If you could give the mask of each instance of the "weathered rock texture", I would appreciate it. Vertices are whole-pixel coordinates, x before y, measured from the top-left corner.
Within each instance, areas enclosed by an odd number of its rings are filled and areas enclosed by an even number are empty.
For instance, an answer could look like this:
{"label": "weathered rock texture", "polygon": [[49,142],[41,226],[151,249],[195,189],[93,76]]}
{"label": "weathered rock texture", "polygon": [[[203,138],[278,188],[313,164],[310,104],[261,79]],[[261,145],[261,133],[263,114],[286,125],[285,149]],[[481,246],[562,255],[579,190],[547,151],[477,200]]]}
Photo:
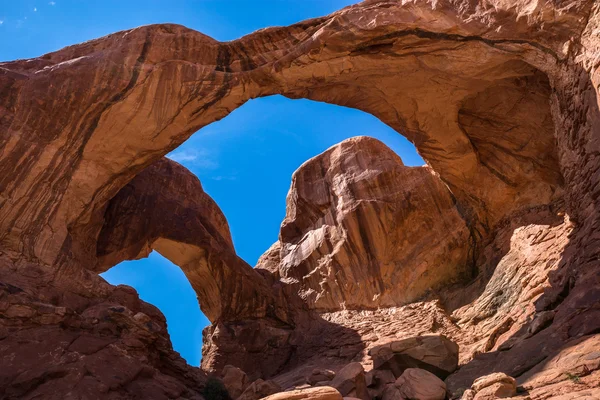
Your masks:
{"label": "weathered rock texture", "polygon": [[358,137],[344,141],[305,163],[294,173],[288,197],[286,217],[281,226],[280,239],[259,262],[257,267],[276,272],[282,282],[298,287],[299,294],[313,309],[331,311],[345,308],[366,309],[405,304],[465,274],[472,261],[468,255],[472,251],[467,224],[460,214],[451,193],[437,175],[428,167],[405,167],[399,157],[383,143],[369,137]]}
{"label": "weathered rock texture", "polygon": [[52,400],[75,399],[162,399],[169,398],[202,399],[201,390],[206,379],[204,372],[190,366],[172,349],[164,318],[158,309],[140,300],[134,289],[127,286],[112,287],[96,274],[73,271],[68,277],[68,282],[62,282],[55,270],[21,260],[16,264],[2,253],[0,262],[0,399],[32,399],[36,398]]}
{"label": "weathered rock texture", "polygon": [[384,344],[380,344],[371,348],[369,354],[373,359],[374,369],[388,369],[392,371],[396,377],[399,377],[407,367],[406,364],[413,363],[420,368],[427,370],[442,378],[446,378],[451,373],[457,369],[458,365],[459,349],[458,345],[442,335],[423,335],[401,340],[392,340]]}
{"label": "weathered rock texture", "polygon": [[333,388],[329,387],[319,387],[317,388],[313,388],[280,393],[269,396],[264,399],[270,400],[316,400],[342,400],[341,394]]}
{"label": "weathered rock texture", "polygon": [[[430,4],[370,1],[325,18],[315,19],[287,28],[271,28],[229,43],[221,43],[177,25],[153,25],[115,34],[40,57],[2,64],[4,165],[20,172],[3,176],[2,245],[48,263],[58,261],[67,249],[83,257],[77,246],[94,237],[83,229],[131,178],[196,131],[252,97],[276,93],[356,107],[372,113],[413,140],[423,157],[448,185],[460,202],[485,229],[517,207],[548,203],[562,183],[555,137],[552,130],[550,94],[558,101],[565,89],[558,84],[573,76],[580,64],[572,64],[573,71],[564,71],[575,54],[580,62],[593,62],[594,42],[581,42],[593,1],[573,1],[559,10],[548,4],[536,9],[496,2],[487,9],[464,4],[462,8],[447,1]],[[478,127],[489,123],[509,133],[498,136]],[[488,160],[491,148],[498,159]],[[497,105],[515,105],[506,111]],[[40,144],[31,148],[30,140]]]}
{"label": "weathered rock texture", "polygon": [[235,353],[235,365],[251,371],[251,378],[274,374],[290,356],[293,349],[288,340],[293,326],[291,311],[294,301],[287,301],[285,296],[235,254],[227,222],[217,205],[203,190],[199,179],[176,162],[163,158],[144,170],[125,186],[107,205],[97,247],[98,264],[94,270],[101,272],[123,260],[144,257],[154,249],[181,267],[197,294],[200,307],[209,320],[215,324],[205,333],[207,344],[204,350],[203,364],[207,370],[221,369]]}
{"label": "weathered rock texture", "polygon": [[[353,359],[369,367],[367,348],[392,337],[400,339],[430,332],[442,333],[460,344],[462,367],[445,381],[450,392],[470,387],[476,377],[499,371],[514,377],[532,398],[597,393],[600,320],[600,94],[600,5],[593,0],[429,0],[388,1],[370,0],[327,16],[280,28],[266,29],[224,44],[178,25],[152,25],[121,32],[32,59],[0,63],[0,274],[3,290],[0,325],[1,395],[7,398],[86,396],[89,389],[99,397],[198,398],[204,379],[203,373],[183,364],[170,347],[161,316],[133,297],[133,301],[95,275],[121,259],[140,257],[155,248],[183,267],[214,324],[204,332],[205,369],[220,370],[228,363],[265,378],[271,376],[284,387],[324,363],[336,371]],[[274,94],[307,98],[366,110],[409,138],[452,195],[458,212],[469,235],[452,259],[467,255],[478,278],[429,295],[423,302],[376,310],[364,310],[366,301],[381,292],[379,305],[399,305],[424,293],[424,286],[438,281],[425,279],[414,292],[385,297],[393,288],[373,289],[374,275],[357,291],[326,279],[332,292],[322,291],[306,265],[282,271],[300,282],[291,284],[271,273],[254,271],[234,255],[222,216],[206,197],[172,202],[173,196],[201,193],[201,186],[180,171],[172,186],[157,188],[144,170],[177,168],[160,159],[201,127],[223,117],[249,99]],[[283,231],[279,256],[314,262],[315,253],[294,253],[285,243],[296,244],[298,232],[317,229],[291,213],[290,231]],[[343,208],[321,210],[329,227],[349,233],[341,244],[358,244]],[[379,247],[348,252],[352,274],[374,271],[373,255],[382,256]],[[115,341],[106,347],[86,344],[88,336]],[[376,220],[367,221],[363,231],[377,233]],[[331,193],[318,192],[317,199],[336,198]],[[360,309],[339,311],[343,302]],[[431,243],[411,244],[410,249],[426,248]],[[80,347],[72,335],[85,336]],[[147,222],[139,215],[154,210]]]}
{"label": "weathered rock texture", "polygon": [[395,382],[394,386],[398,388],[401,398],[424,400],[442,400],[446,398],[446,388],[444,382],[431,373],[425,370],[410,368],[405,371]]}
{"label": "weathered rock texture", "polygon": [[470,389],[475,393],[475,398],[498,398],[511,397],[516,395],[517,386],[514,378],[510,377],[503,373],[495,373],[476,379]]}

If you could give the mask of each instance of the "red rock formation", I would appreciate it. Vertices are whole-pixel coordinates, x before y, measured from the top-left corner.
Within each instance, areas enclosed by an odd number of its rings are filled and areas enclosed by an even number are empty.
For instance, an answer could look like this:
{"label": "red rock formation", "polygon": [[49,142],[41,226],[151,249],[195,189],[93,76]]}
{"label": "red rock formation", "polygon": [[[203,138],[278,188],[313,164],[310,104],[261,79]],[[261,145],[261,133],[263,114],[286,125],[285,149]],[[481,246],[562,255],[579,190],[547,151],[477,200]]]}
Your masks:
{"label": "red rock formation", "polygon": [[220,209],[204,191],[198,178],[182,166],[173,161],[164,158],[147,168],[124,187],[109,203],[105,213],[103,226],[99,236],[97,249],[98,267],[94,270],[102,272],[124,260],[145,257],[154,249],[180,267],[186,275],[197,294],[200,307],[210,321],[215,322],[221,319],[235,318],[239,319],[250,318],[270,317],[284,321],[289,320],[285,306],[277,303],[273,292],[262,276],[255,271],[235,254],[227,222]]}
{"label": "red rock formation", "polygon": [[133,398],[156,399],[173,398],[202,399],[201,392],[206,378],[203,372],[189,365],[172,349],[164,318],[158,309],[140,300],[134,289],[127,286],[112,287],[97,275],[74,270],[63,270],[61,275],[49,267],[21,260],[14,261],[2,253],[0,260],[0,396],[4,400],[41,398],[51,400],[60,400],[70,398],[94,399]]}
{"label": "red rock formation", "polygon": [[395,381],[394,385],[389,385],[390,388],[394,387],[398,390],[398,394],[391,394],[388,392],[384,392],[382,399],[386,400],[397,399],[403,399],[442,400],[447,397],[445,383],[431,373],[425,370],[413,368],[409,368]]}
{"label": "red rock formation", "polygon": [[[250,98],[275,93],[307,98],[360,108],[375,115],[414,141],[424,158],[438,172],[465,208],[472,209],[483,227],[489,227],[507,212],[519,207],[548,202],[562,183],[551,130],[549,99],[553,89],[547,76],[560,78],[556,60],[569,60],[565,41],[578,39],[593,2],[577,2],[560,13],[560,18],[548,19],[552,5],[534,9],[506,8],[501,2],[486,10],[469,6],[456,8],[452,1],[437,2],[436,7],[371,1],[326,17],[285,28],[267,29],[233,42],[221,44],[197,32],[173,25],[154,25],[118,33],[31,60],[2,64],[2,132],[6,148],[2,165],[20,172],[3,176],[2,245],[51,264],[69,247],[79,255],[91,233],[83,229],[127,181],[201,127],[221,117]],[[510,132],[528,140],[511,149],[496,141],[497,135],[474,137],[468,133],[480,126],[486,127],[486,121],[493,121],[500,131],[508,123]],[[489,148],[500,148],[511,163],[488,163]],[[496,99],[516,106],[500,115]],[[531,15],[527,23],[516,19],[517,11]],[[41,145],[32,148],[24,142],[23,135]],[[531,35],[543,24],[545,33]]]}
{"label": "red rock formation", "polygon": [[278,272],[279,279],[298,288],[301,296],[313,309],[331,311],[345,308],[364,309],[400,305],[424,296],[428,291],[449,283],[465,273],[470,266],[469,253],[469,230],[455,205],[454,198],[440,179],[427,167],[405,167],[399,157],[382,143],[372,138],[360,137],[346,140],[305,163],[294,173],[290,190],[287,197],[287,213],[281,227],[280,239],[259,262],[257,267]]}
{"label": "red rock formation", "polygon": [[[533,1],[484,0],[392,1],[370,0],[328,16],[281,28],[265,29],[226,44],[177,25],[154,25],[121,32],[34,59],[0,63],[0,276],[3,283],[0,354],[11,361],[0,381],[4,397],[45,396],[107,388],[121,395],[145,396],[150,386],[170,397],[198,397],[203,374],[182,364],[172,351],[161,327],[148,336],[135,318],[139,311],[149,316],[149,324],[160,326],[161,316],[120,297],[107,301],[114,291],[92,272],[110,267],[106,262],[142,255],[152,246],[180,263],[189,277],[197,267],[212,286],[204,289],[199,279],[193,285],[204,297],[233,277],[234,289],[223,285],[220,297],[204,303],[216,324],[206,331],[207,367],[222,368],[232,354],[255,354],[240,361],[247,373],[257,354],[269,354],[256,372],[284,382],[324,361],[338,369],[380,339],[437,331],[460,343],[463,366],[445,382],[450,390],[470,387],[475,378],[499,370],[508,373],[534,397],[585,391],[567,378],[575,372],[587,387],[597,386],[599,371],[592,356],[598,349],[600,281],[600,67],[600,6],[592,0]],[[132,228],[141,229],[139,217],[123,215],[119,205],[135,204],[125,185],[201,127],[223,117],[250,98],[278,93],[293,98],[304,97],[368,111],[413,141],[428,164],[450,190],[478,251],[472,255],[481,276],[469,287],[439,293],[441,299],[385,310],[308,314],[296,303],[295,290],[271,276],[252,272],[232,254],[220,216],[202,214],[207,203],[177,205],[176,210],[199,213],[191,223],[198,238],[183,238],[178,225],[156,217],[149,235],[138,239],[119,228],[120,221],[132,221]],[[115,339],[96,362],[85,346],[68,350],[63,332]],[[150,194],[144,207],[171,203]],[[54,307],[73,310],[74,319],[65,318]],[[192,265],[180,254],[191,254],[199,262]],[[121,248],[107,232],[126,240]],[[136,369],[148,358],[151,371]],[[98,332],[92,322],[107,317]],[[129,333],[142,343],[126,341]],[[264,300],[246,297],[265,293]]]}
{"label": "red rock formation", "polygon": [[198,297],[200,308],[214,325],[206,330],[202,364],[206,370],[220,370],[226,363],[232,363],[249,371],[250,377],[270,376],[280,370],[289,359],[293,349],[288,340],[294,324],[292,312],[293,301],[271,287],[271,283],[237,256],[233,247],[227,222],[217,205],[203,190],[199,179],[176,162],[163,158],[146,169],[125,186],[109,203],[105,213],[103,226],[99,236],[97,249],[98,261],[96,271],[103,271],[124,260],[143,257],[154,249],[180,267],[188,278]]}
{"label": "red rock formation", "polygon": [[341,394],[333,388],[325,386],[326,387],[313,388],[300,390],[296,390],[288,392],[282,393],[278,393],[264,398],[266,399],[273,400],[338,400],[342,400]]}

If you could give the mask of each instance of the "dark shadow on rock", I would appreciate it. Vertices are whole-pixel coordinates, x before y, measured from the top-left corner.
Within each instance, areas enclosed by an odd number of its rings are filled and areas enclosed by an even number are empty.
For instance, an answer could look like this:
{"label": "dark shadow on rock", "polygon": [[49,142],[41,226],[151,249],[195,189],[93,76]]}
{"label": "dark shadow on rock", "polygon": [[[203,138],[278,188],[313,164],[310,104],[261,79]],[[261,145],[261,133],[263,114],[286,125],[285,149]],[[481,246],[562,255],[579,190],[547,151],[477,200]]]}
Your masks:
{"label": "dark shadow on rock", "polygon": [[95,274],[76,269],[79,273],[57,276],[53,267],[21,262],[15,264],[0,254],[0,357],[2,364],[0,371],[0,399],[40,398],[58,400],[73,396],[77,398],[97,398],[104,393],[123,398],[161,399],[179,397],[198,399],[207,377],[199,368],[191,367],[172,349],[164,317],[157,308],[141,300],[134,289],[124,285],[112,286]]}
{"label": "dark shadow on rock", "polygon": [[325,320],[316,313],[304,310],[296,312],[294,327],[269,318],[220,322],[203,329],[203,351],[202,368],[207,371],[219,371],[227,364],[243,369],[251,380],[260,378],[267,379],[276,376],[284,376],[281,380],[282,387],[287,383],[293,385],[293,381],[287,381],[286,374],[292,371],[299,373],[298,368],[302,371],[306,370],[306,374],[300,373],[302,378],[316,366],[335,369],[350,362],[365,350],[365,344],[356,331]]}
{"label": "dark shadow on rock", "polygon": [[561,201],[553,204],[533,207],[520,210],[508,216],[497,225],[493,233],[485,240],[477,244],[475,251],[477,252],[477,260],[471,277],[465,276],[463,282],[445,288],[434,294],[440,298],[446,311],[449,314],[462,307],[473,303],[482,295],[493,276],[499,263],[511,250],[511,238],[516,229],[530,225],[542,225],[553,227],[564,224],[564,205]]}
{"label": "dark shadow on rock", "polygon": [[[570,164],[562,168],[568,168],[565,195],[565,210],[575,226],[566,240],[557,268],[548,273],[549,285],[534,302],[535,312],[530,320],[493,351],[476,355],[473,360],[464,365],[445,381],[451,391],[470,386],[475,378],[494,372],[503,372],[515,378],[524,390],[542,386],[589,374],[600,367],[600,234],[600,159],[579,153],[579,158],[567,160]],[[559,135],[584,135],[589,131],[592,138],[598,136],[597,128],[600,123],[600,112],[597,107],[596,94],[586,71],[580,71],[581,81],[579,87],[571,88],[577,95],[567,93],[557,97],[561,109],[570,110],[572,101],[586,102],[586,118],[569,121],[562,120],[564,132],[558,127],[559,141],[568,142],[567,138]],[[578,145],[570,142],[570,146]],[[509,245],[505,243],[503,250]]]}

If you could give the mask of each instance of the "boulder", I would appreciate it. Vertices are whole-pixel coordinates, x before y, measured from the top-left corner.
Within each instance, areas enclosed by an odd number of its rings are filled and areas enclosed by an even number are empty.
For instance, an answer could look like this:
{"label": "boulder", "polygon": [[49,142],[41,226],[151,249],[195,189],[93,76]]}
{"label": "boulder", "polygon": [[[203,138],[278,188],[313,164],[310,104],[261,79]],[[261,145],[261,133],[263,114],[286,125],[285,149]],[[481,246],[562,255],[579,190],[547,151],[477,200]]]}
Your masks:
{"label": "boulder", "polygon": [[516,383],[515,379],[501,372],[499,372],[477,378],[473,383],[471,388],[476,392],[478,392],[487,387],[497,383],[503,383],[514,387],[516,392]]}
{"label": "boulder", "polygon": [[424,400],[444,400],[446,396],[446,385],[436,376],[426,370],[410,368],[405,370],[403,374],[398,378],[394,384],[398,389],[403,399]]}
{"label": "boulder", "polygon": [[319,387],[295,390],[277,393],[264,398],[264,400],[334,400],[343,400],[341,395],[335,388],[324,386],[323,387]]}
{"label": "boulder", "polygon": [[347,365],[337,372],[335,377],[331,382],[331,386],[337,389],[343,396],[352,397],[356,397],[365,400],[371,400],[367,390],[364,368],[360,363],[355,362]]}
{"label": "boulder", "polygon": [[495,373],[475,379],[471,388],[474,393],[475,391],[474,400],[490,400],[498,398],[505,398],[515,396],[517,387],[515,379],[503,373]]}
{"label": "boulder", "polygon": [[231,397],[235,399],[239,397],[249,385],[248,378],[244,371],[239,368],[230,365],[226,365],[222,371],[222,381]]}
{"label": "boulder", "polygon": [[507,398],[515,396],[516,392],[515,388],[511,385],[505,382],[497,382],[483,389],[475,394],[474,400],[490,400],[502,398]]}
{"label": "boulder", "polygon": [[458,365],[458,354],[459,350],[458,345],[443,335],[425,335],[399,340],[394,340],[375,346],[369,350],[369,354],[373,359],[373,364],[375,369],[383,370],[387,369],[393,372],[397,378],[408,368],[418,368],[427,370],[433,373],[440,378],[444,379],[451,373],[455,371]]}
{"label": "boulder", "polygon": [[257,380],[251,383],[237,399],[238,400],[257,400],[271,395],[282,391],[282,388],[276,383],[272,381],[268,380],[257,379]]}

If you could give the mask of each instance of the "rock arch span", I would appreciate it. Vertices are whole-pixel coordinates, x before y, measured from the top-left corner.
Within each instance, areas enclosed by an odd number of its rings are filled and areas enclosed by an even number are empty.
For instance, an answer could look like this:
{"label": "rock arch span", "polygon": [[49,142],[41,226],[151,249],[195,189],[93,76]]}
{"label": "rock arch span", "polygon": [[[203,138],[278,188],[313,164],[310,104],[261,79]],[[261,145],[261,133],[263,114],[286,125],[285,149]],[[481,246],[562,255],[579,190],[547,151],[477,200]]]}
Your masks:
{"label": "rock arch span", "polygon": [[99,235],[97,251],[98,261],[97,272],[103,272],[122,261],[144,257],[155,250],[181,268],[196,291],[201,309],[210,321],[214,323],[221,319],[263,317],[268,313],[275,318],[279,317],[284,321],[288,319],[285,310],[277,310],[273,294],[260,275],[235,254],[228,224],[220,209],[204,191],[198,178],[182,166],[166,158],[162,158],[140,173],[131,181],[110,201],[105,214],[105,222]]}
{"label": "rock arch span", "polygon": [[[59,305],[70,300],[81,315],[95,315],[99,307],[125,316],[129,327],[142,324],[154,312],[139,305],[127,290],[108,287],[87,271],[102,271],[108,261],[138,256],[152,245],[185,267],[191,259],[197,260],[217,288],[219,279],[234,275],[236,284],[267,294],[257,307],[261,318],[243,305],[250,299],[218,298],[207,310],[224,341],[252,325],[274,333],[267,343],[282,343],[287,355],[305,348],[292,346],[295,327],[313,322],[305,306],[270,277],[252,271],[227,250],[227,238],[205,221],[196,221],[199,243],[176,244],[177,228],[162,220],[169,232],[111,247],[108,232],[117,232],[121,217],[115,204],[131,201],[126,187],[144,179],[143,172],[199,128],[224,116],[249,99],[277,93],[294,98],[302,97],[358,108],[374,115],[409,138],[450,189],[475,242],[483,242],[512,212],[553,203],[565,209],[575,224],[551,284],[556,293],[546,292],[540,310],[557,311],[554,323],[543,333],[554,340],[544,353],[563,346],[552,334],[566,331],[568,338],[597,333],[593,310],[598,285],[599,167],[598,65],[600,10],[593,0],[549,2],[491,0],[484,2],[442,0],[435,2],[367,1],[328,16],[281,28],[268,28],[226,44],[177,25],[153,25],[122,32],[33,59],[0,64],[0,170],[8,172],[0,176],[0,243],[4,277],[14,283],[7,287],[10,296],[32,296]],[[156,361],[153,368],[163,373],[176,364],[188,383],[202,381],[167,352],[169,362]],[[326,330],[339,328],[334,316],[310,333],[319,338]],[[353,332],[339,333],[356,352],[364,346]],[[129,304],[127,309],[100,306],[108,299]],[[522,347],[493,356],[498,364]],[[278,373],[280,365],[267,371],[260,369],[266,375]],[[217,245],[218,260],[206,247]],[[145,379],[151,371],[127,379]],[[187,204],[178,209],[194,210],[197,205]],[[159,323],[153,340],[161,340]],[[152,355],[153,344],[142,347]],[[57,295],[57,287],[70,289]],[[294,314],[293,325],[285,317]]]}
{"label": "rock arch span", "polygon": [[[284,28],[271,28],[229,43],[220,43],[199,33],[176,25],[153,25],[122,32],[30,60],[3,64],[4,110],[5,165],[20,172],[3,178],[3,242],[45,262],[55,262],[63,251],[85,254],[85,242],[96,233],[88,227],[97,220],[108,200],[137,173],[175,147],[201,127],[221,117],[250,98],[277,93],[293,97],[304,97],[358,108],[371,113],[411,139],[423,157],[442,176],[473,219],[487,229],[507,212],[505,205],[511,197],[511,208],[549,200],[561,185],[548,103],[551,90],[547,76],[566,55],[562,53],[565,41],[578,36],[590,5],[583,4],[553,21],[544,20],[546,8],[532,12],[533,27],[544,25],[549,34],[530,37],[531,27],[501,9],[486,20],[474,9],[456,11],[448,2],[432,8],[408,4],[368,2],[325,17]],[[492,127],[495,132],[513,132],[528,139],[512,150],[477,129]],[[506,171],[500,168],[507,163],[489,155],[492,147],[513,163]],[[523,106],[523,110],[498,109],[498,102]],[[464,22],[462,13],[471,12],[472,22]],[[543,155],[533,162],[530,152]],[[527,115],[527,122],[517,118]],[[37,145],[27,146],[32,139]]]}

